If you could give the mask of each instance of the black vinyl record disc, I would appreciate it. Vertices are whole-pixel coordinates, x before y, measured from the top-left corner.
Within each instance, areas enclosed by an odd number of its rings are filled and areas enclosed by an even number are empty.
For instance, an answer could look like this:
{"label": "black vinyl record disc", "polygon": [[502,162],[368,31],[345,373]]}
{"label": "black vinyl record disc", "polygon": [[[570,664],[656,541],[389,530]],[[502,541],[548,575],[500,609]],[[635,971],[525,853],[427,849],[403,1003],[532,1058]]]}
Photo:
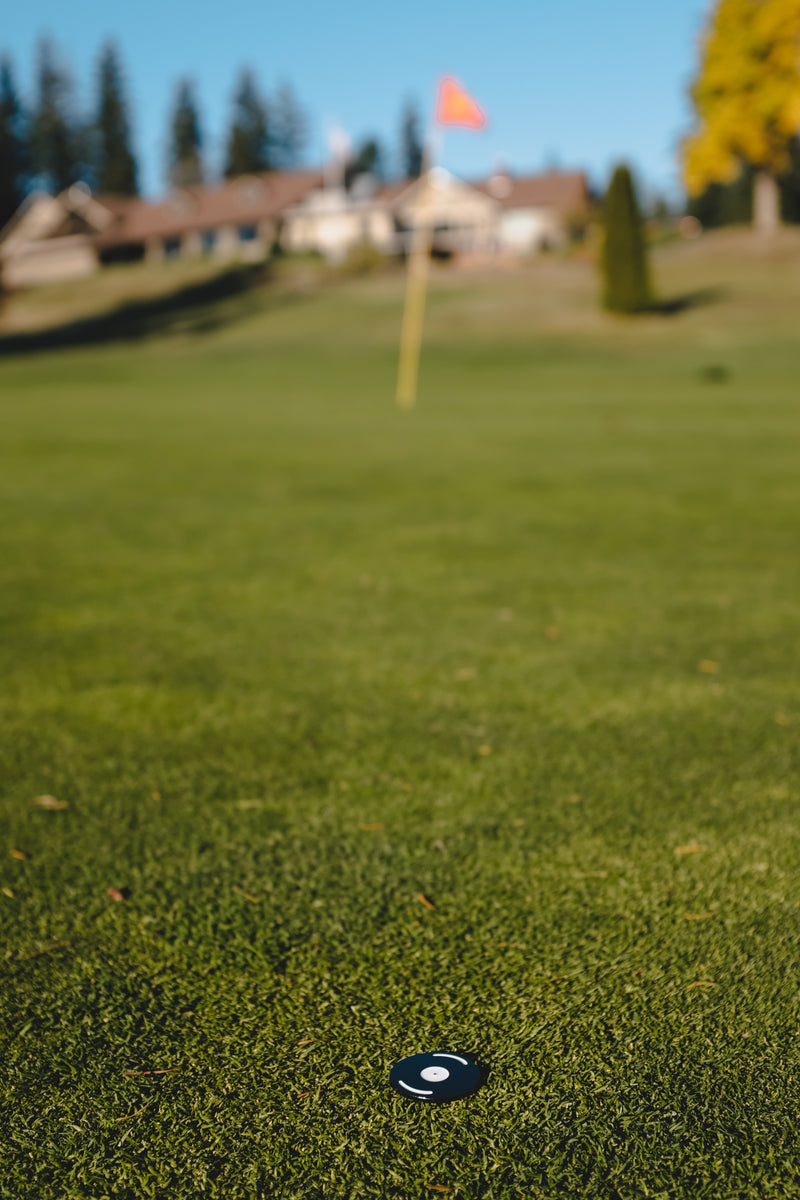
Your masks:
{"label": "black vinyl record disc", "polygon": [[390,1072],[390,1082],[393,1088],[405,1096],[425,1102],[441,1102],[459,1099],[469,1094],[477,1088],[481,1081],[481,1071],[477,1064],[464,1055],[441,1051],[413,1055],[397,1062]]}

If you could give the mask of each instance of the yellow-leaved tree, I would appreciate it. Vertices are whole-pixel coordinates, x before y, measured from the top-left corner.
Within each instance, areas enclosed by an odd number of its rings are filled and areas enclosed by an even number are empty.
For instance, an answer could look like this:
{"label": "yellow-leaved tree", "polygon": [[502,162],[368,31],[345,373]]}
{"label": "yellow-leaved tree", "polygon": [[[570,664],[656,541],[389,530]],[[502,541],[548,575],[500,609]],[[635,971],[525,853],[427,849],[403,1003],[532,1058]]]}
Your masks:
{"label": "yellow-leaved tree", "polygon": [[776,176],[789,167],[789,143],[800,129],[800,0],[718,0],[703,41],[700,71],[691,91],[699,128],[682,143],[684,178],[689,193],[696,196],[711,182],[733,182],[745,161],[754,167],[754,224],[767,232],[780,224],[780,203]]}

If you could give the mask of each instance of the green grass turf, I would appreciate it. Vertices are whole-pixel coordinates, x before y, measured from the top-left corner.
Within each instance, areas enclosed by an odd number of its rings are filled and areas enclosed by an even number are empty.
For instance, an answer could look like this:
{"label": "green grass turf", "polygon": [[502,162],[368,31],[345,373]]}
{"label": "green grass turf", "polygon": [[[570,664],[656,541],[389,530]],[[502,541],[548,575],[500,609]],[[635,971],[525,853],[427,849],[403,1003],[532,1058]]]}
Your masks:
{"label": "green grass turf", "polygon": [[[673,317],[620,323],[595,312],[596,282],[581,264],[546,264],[521,272],[435,278],[417,411],[400,415],[392,404],[401,279],[361,279],[248,314],[218,333],[0,362],[2,843],[2,1198],[369,1197],[559,1198],[800,1196],[798,1018],[798,759],[800,254],[795,240],[771,262],[741,242],[712,241],[662,251],[656,271],[666,292],[721,284],[718,301]],[[440,1109],[406,1101],[387,1088],[389,1067],[403,1055],[436,1048],[472,1051],[491,1072],[475,1097]],[[45,793],[69,805],[54,812],[30,802]],[[704,368],[725,366],[727,382],[706,382]]]}

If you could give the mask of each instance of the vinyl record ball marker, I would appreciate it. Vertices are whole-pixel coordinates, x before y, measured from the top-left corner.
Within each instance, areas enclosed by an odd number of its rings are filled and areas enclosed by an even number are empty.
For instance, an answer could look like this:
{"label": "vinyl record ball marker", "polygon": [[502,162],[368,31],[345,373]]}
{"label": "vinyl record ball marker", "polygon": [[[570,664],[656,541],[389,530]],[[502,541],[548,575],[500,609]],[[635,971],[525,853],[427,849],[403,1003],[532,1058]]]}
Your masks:
{"label": "vinyl record ball marker", "polygon": [[441,1051],[415,1054],[401,1060],[392,1067],[390,1074],[390,1084],[396,1091],[408,1098],[426,1102],[444,1102],[463,1098],[475,1090],[481,1082],[480,1067],[464,1055]]}

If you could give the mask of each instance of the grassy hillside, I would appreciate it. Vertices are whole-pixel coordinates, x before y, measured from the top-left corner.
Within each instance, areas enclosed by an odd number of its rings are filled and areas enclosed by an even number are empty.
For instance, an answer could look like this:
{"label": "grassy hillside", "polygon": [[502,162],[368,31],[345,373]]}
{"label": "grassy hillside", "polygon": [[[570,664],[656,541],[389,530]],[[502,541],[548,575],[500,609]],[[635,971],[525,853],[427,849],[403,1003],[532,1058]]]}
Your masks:
{"label": "grassy hillside", "polygon": [[162,296],[178,288],[208,280],[220,271],[219,265],[200,258],[184,262],[174,261],[121,265],[105,269],[85,278],[15,290],[4,295],[0,309],[0,334],[4,335],[52,326],[62,322],[91,316],[120,304]]}
{"label": "grassy hillside", "polygon": [[[552,259],[518,271],[435,272],[418,409],[402,415],[392,404],[402,279],[393,273],[295,294],[279,304],[268,287],[215,331],[0,361],[0,560],[2,756],[0,762],[3,1073],[0,1121],[7,1147],[0,1196],[11,1198],[265,1197],[682,1198],[800,1196],[796,978],[800,913],[798,603],[800,241],[788,235],[776,253],[727,234],[665,249],[655,262],[657,284],[680,312],[628,322],[599,313],[590,268]],[[387,1088],[394,1061],[426,1049],[463,1050],[479,1058],[489,1076],[474,1097],[440,1109],[407,1101]]]}

